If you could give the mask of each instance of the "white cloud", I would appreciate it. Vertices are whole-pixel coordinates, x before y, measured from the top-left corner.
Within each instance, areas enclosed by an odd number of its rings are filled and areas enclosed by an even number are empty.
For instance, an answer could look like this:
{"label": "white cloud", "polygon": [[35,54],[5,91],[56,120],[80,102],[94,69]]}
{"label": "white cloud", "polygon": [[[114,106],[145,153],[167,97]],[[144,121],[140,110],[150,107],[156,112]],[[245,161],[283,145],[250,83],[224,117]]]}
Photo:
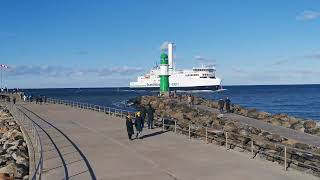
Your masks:
{"label": "white cloud", "polygon": [[209,65],[215,65],[215,59],[201,56],[200,55],[196,55],[195,57],[194,55],[194,59],[199,63],[203,63]]}
{"label": "white cloud", "polygon": [[7,70],[8,75],[11,76],[36,76],[57,77],[64,77],[92,75],[101,76],[105,76],[116,75],[121,76],[138,73],[143,71],[143,69],[138,67],[132,67],[124,66],[120,67],[100,68],[82,69],[66,67],[61,66],[43,65],[42,66],[36,65],[21,65],[17,66],[13,66],[8,69]]}
{"label": "white cloud", "polygon": [[[161,44],[160,49],[162,51],[167,51],[168,48],[168,44],[172,42],[166,41],[165,41]],[[177,47],[175,45],[175,44],[173,44],[173,48]]]}
{"label": "white cloud", "polygon": [[299,15],[295,18],[298,20],[313,20],[320,17],[320,12],[318,11],[307,10],[305,11],[304,11]]}

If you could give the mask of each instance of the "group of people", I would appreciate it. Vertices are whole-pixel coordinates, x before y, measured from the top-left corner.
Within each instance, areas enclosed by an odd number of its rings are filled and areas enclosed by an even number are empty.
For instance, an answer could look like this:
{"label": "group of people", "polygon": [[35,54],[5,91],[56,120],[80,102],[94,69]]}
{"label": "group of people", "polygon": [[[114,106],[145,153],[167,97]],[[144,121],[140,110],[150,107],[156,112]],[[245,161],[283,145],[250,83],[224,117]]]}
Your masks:
{"label": "group of people", "polygon": [[46,104],[47,102],[47,97],[45,96],[37,96],[35,97],[36,103],[37,104],[38,104],[42,105],[43,103]]}
{"label": "group of people", "polygon": [[220,113],[224,113],[224,108],[225,106],[226,110],[227,113],[231,112],[231,101],[228,96],[226,99],[220,99],[218,102],[219,109]]}
{"label": "group of people", "polygon": [[136,130],[136,134],[135,138],[138,139],[140,135],[140,139],[141,138],[141,134],[143,130],[145,124],[145,120],[147,119],[148,129],[153,129],[154,111],[154,110],[150,104],[147,107],[141,106],[139,111],[135,113],[135,116],[131,115],[133,114],[129,112],[127,116],[126,117],[126,125],[128,136],[130,140],[133,140],[132,137],[135,133],[134,132],[134,126]]}

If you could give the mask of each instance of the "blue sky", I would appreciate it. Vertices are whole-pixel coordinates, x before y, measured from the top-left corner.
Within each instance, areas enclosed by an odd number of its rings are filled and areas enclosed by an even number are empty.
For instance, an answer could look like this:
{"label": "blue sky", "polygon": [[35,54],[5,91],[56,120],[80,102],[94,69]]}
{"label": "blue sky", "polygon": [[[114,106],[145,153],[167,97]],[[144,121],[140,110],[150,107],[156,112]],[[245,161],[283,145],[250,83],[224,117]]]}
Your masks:
{"label": "blue sky", "polygon": [[198,63],[199,59],[203,61],[212,62],[216,64],[218,74],[226,85],[267,84],[301,84],[320,83],[320,2],[316,0],[270,0],[266,1],[246,0],[205,1],[169,0],[155,1],[151,0],[129,1],[88,1],[78,0],[34,1],[9,0],[0,2],[0,63],[9,65],[10,69],[4,71],[4,84],[10,87],[33,88],[58,87],[94,87],[125,86],[138,75],[147,71],[158,61],[161,52],[160,48],[163,43],[170,41],[176,43],[175,60],[179,68],[190,68]]}

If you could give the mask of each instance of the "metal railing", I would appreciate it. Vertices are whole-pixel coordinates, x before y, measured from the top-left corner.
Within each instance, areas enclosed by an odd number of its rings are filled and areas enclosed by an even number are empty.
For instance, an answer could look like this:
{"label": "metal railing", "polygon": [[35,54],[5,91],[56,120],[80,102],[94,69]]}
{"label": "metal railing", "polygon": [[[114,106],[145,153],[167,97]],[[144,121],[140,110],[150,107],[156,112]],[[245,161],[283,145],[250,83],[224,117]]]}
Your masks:
{"label": "metal railing", "polygon": [[[254,136],[250,135],[246,136],[231,132],[223,130],[217,130],[211,129],[207,127],[201,126],[194,127],[194,125],[189,124],[187,129],[181,128],[178,124],[176,120],[166,119],[162,118],[161,124],[154,124],[159,127],[161,127],[161,125],[163,130],[171,130],[176,133],[180,131],[188,136],[189,138],[194,137],[200,137],[204,138],[205,142],[209,144],[209,140],[218,142],[225,145],[226,151],[233,146],[242,148],[250,152],[250,156],[253,160],[258,154],[266,155],[265,156],[270,158],[274,161],[282,161],[284,169],[285,170],[293,164],[300,166],[306,167],[315,171],[320,171],[320,167],[316,166],[320,160],[320,154],[318,153],[297,148],[291,146],[265,140],[262,142],[267,146],[273,147],[275,153],[272,154],[265,151],[269,148],[261,148],[257,149],[256,147],[260,147],[258,141],[261,145],[261,139],[257,139],[258,136]],[[128,112],[133,113],[135,112],[131,111],[126,110],[97,105],[90,104],[67,100],[62,100],[49,98],[48,101],[49,103],[58,104],[63,104],[71,107],[90,110],[98,112],[102,112],[106,114],[123,118]],[[319,157],[319,161],[318,161],[313,164],[308,164],[304,162],[295,160],[295,159],[291,157],[300,156],[315,156]],[[238,138],[233,138],[236,137],[246,138],[248,142],[249,146],[240,146]],[[279,154],[278,156],[276,152]]]}
{"label": "metal railing", "polygon": [[125,110],[121,109],[104,106],[91,104],[87,103],[83,103],[69,100],[62,100],[58,99],[48,98],[47,101],[49,103],[56,104],[60,104],[68,106],[75,108],[100,112],[113,116],[123,118],[125,118],[128,113],[132,113],[135,117],[135,115],[134,111]]}
{"label": "metal railing", "polygon": [[[202,126],[196,126],[188,124],[187,128],[182,128],[178,125],[178,121],[169,119],[162,118],[161,123],[156,126],[162,126],[162,130],[168,130],[173,131],[176,133],[179,131],[186,135],[190,138],[195,137],[201,137],[208,145],[209,141],[215,141],[225,146],[226,150],[230,149],[232,146],[241,148],[251,153],[250,158],[254,159],[259,153],[266,156],[270,160],[278,162],[282,160],[284,169],[285,170],[293,164],[320,172],[320,166],[318,166],[320,159],[320,154],[315,152],[310,151],[297,148],[291,146],[265,140],[257,139],[258,136],[247,135],[247,136],[223,130],[217,130]],[[299,161],[292,157],[300,157],[304,158],[308,157],[318,157],[317,161],[312,160],[312,158],[309,159],[309,163],[305,163],[303,160]],[[256,147],[261,147],[261,143],[266,147],[257,149]],[[265,150],[271,150],[275,153],[270,153]],[[249,145],[244,145],[243,142],[246,141]],[[239,138],[243,138],[243,141],[239,140]]]}
{"label": "metal railing", "polygon": [[29,156],[30,165],[29,174],[29,179],[36,180],[41,179],[43,166],[43,147],[40,134],[39,131],[41,131],[37,126],[32,119],[31,119],[23,112],[19,109],[14,104],[10,103],[5,103],[8,108],[9,111],[19,125],[27,143]]}

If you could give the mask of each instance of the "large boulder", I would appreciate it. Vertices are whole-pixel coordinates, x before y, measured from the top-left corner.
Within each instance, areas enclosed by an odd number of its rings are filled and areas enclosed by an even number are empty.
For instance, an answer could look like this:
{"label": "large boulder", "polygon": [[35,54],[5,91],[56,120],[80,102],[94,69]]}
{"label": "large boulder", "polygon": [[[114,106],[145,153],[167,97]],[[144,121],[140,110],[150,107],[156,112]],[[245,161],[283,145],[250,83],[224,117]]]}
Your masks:
{"label": "large boulder", "polygon": [[252,118],[257,119],[259,115],[259,112],[255,109],[252,109],[248,110],[247,116]]}
{"label": "large boulder", "polygon": [[272,114],[265,112],[258,112],[257,120],[258,119],[266,119],[272,116],[270,115]]}
{"label": "large boulder", "polygon": [[307,121],[305,121],[304,124],[303,124],[306,129],[311,129],[316,128],[317,125],[315,121],[309,120]]}
{"label": "large boulder", "polygon": [[224,129],[223,127],[224,131],[231,132],[237,132],[237,130],[239,126],[238,126],[233,122],[228,122],[224,125]]}

